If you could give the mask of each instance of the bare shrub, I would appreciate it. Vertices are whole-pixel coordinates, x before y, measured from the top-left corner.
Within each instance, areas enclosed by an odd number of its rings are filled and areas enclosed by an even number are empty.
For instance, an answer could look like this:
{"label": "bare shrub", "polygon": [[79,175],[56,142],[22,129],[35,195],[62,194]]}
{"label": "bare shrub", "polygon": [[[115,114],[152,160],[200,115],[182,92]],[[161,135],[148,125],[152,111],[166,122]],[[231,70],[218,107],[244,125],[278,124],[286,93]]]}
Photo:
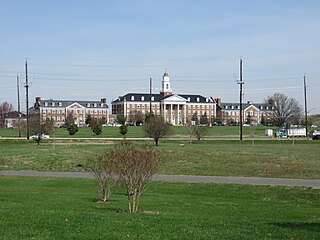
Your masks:
{"label": "bare shrub", "polygon": [[98,183],[100,196],[103,202],[107,202],[111,196],[112,192],[117,185],[118,183],[118,179],[115,172],[115,166],[114,162],[110,157],[109,159],[108,153],[104,153],[104,154],[96,156],[96,158],[92,160],[88,161],[86,167],[95,177]]}
{"label": "bare shrub", "polygon": [[193,136],[199,141],[204,137],[208,130],[208,126],[191,125],[189,127],[188,125],[188,130],[189,134]]}
{"label": "bare shrub", "polygon": [[147,185],[151,180],[153,175],[158,171],[161,161],[158,153],[152,147],[144,145],[136,145],[127,142],[123,142],[107,153],[106,154],[107,158],[114,162],[115,170],[121,184],[125,187],[128,201],[128,211],[131,213],[137,213],[141,196],[145,189]]}

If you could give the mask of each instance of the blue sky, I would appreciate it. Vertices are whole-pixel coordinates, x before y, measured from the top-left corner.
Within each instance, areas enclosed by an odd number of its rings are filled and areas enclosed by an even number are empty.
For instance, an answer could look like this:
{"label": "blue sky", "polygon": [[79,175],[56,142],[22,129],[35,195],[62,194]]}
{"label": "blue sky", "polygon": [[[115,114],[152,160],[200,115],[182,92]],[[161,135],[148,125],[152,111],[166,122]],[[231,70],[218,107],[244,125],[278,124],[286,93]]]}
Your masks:
{"label": "blue sky", "polygon": [[306,74],[308,85],[308,107],[311,114],[320,113],[320,60],[320,1],[314,0],[299,1],[293,0],[274,1],[270,0],[245,1],[167,0],[156,1],[146,0],[90,1],[74,0],[64,1],[43,1],[1,0],[0,5],[0,82],[0,102],[8,101],[17,106],[16,93],[16,74],[24,81],[24,61],[28,58],[31,85],[30,94],[31,102],[37,96],[47,99],[96,100],[105,97],[110,101],[128,92],[148,92],[149,77],[153,78],[154,92],[160,92],[161,76],[166,68],[170,76],[174,93],[197,94],[222,98],[223,102],[237,102],[239,89],[235,79],[239,78],[239,57],[243,59],[243,75],[245,83],[244,101],[263,102],[269,95],[280,92],[297,99],[303,107],[303,75]]}

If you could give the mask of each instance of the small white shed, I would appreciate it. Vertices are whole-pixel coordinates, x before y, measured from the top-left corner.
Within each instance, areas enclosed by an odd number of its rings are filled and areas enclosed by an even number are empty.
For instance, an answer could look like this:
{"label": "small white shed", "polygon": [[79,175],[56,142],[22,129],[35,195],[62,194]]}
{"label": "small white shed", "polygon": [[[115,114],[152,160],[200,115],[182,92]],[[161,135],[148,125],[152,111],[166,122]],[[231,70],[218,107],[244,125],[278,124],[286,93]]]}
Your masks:
{"label": "small white shed", "polygon": [[273,136],[273,129],[265,129],[265,136]]}

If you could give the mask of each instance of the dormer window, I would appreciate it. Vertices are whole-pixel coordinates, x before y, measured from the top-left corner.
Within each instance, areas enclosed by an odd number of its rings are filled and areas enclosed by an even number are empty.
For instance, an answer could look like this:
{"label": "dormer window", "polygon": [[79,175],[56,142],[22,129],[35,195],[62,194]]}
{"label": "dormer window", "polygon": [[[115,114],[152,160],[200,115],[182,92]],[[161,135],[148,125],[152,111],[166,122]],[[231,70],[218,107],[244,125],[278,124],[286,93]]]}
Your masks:
{"label": "dormer window", "polygon": [[134,101],[134,96],[131,96],[131,101]]}
{"label": "dormer window", "polygon": [[97,104],[95,103],[92,105],[95,107],[97,107]]}
{"label": "dormer window", "polygon": [[62,106],[62,104],[63,103],[59,102],[59,106]]}
{"label": "dormer window", "polygon": [[189,98],[188,96],[187,101],[190,102],[190,97]]}
{"label": "dormer window", "polygon": [[141,96],[141,101],[144,101],[144,96]]}
{"label": "dormer window", "polygon": [[154,96],[152,96],[151,99],[151,101],[154,101]]}
{"label": "dormer window", "polygon": [[228,109],[228,106],[225,106],[225,109]]}
{"label": "dormer window", "polygon": [[48,102],[45,102],[45,106],[48,106]]}
{"label": "dormer window", "polygon": [[200,102],[200,98],[198,96],[196,100],[198,101],[196,102]]}
{"label": "dormer window", "polygon": [[89,107],[90,107],[90,103],[87,103],[86,106]]}
{"label": "dormer window", "polygon": [[52,106],[55,106],[55,104],[56,103],[52,102]]}

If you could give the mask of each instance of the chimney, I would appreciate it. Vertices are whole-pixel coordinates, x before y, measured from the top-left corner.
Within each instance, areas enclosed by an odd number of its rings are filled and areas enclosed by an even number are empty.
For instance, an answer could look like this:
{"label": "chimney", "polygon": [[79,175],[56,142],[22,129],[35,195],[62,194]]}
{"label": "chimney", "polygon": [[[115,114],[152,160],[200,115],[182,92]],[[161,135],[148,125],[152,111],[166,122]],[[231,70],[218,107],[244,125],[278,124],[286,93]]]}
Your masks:
{"label": "chimney", "polygon": [[102,98],[101,101],[102,103],[106,103],[106,98]]}
{"label": "chimney", "polygon": [[36,97],[35,100],[36,100],[34,104],[34,108],[37,109],[41,108],[40,107],[40,102],[41,98],[40,97]]}
{"label": "chimney", "polygon": [[216,99],[216,104],[219,106],[221,106],[221,98],[216,98],[215,101]]}

